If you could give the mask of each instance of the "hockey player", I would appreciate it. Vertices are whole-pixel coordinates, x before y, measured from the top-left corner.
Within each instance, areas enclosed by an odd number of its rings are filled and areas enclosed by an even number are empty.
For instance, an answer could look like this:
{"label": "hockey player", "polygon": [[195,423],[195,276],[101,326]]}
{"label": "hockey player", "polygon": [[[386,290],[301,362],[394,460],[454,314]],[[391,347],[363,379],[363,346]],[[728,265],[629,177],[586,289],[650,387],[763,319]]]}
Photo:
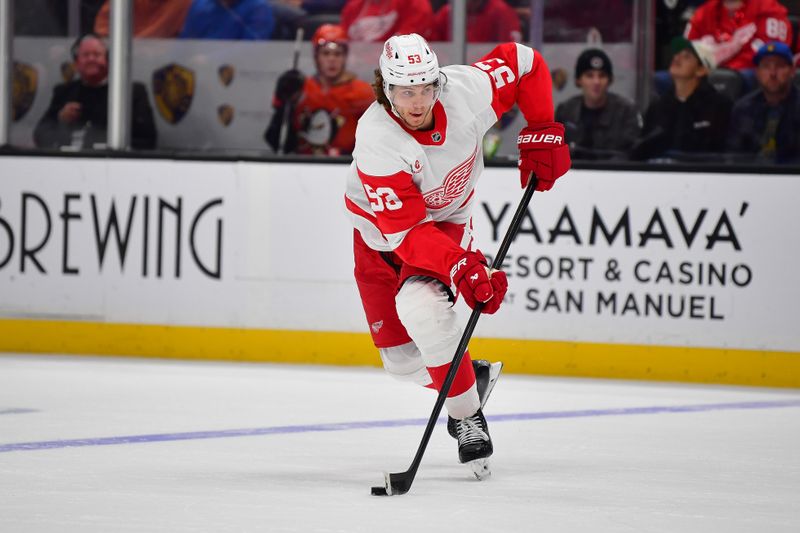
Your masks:
{"label": "hockey player", "polygon": [[[282,74],[278,80],[273,100],[273,117],[264,135],[266,141],[276,152],[282,148],[284,153],[337,156],[351,154],[354,145],[356,125],[359,117],[374,100],[374,95],[369,84],[359,79],[346,69],[348,46],[346,34],[340,25],[324,24],[317,29],[312,38],[317,75],[307,78],[298,70],[293,69]],[[289,121],[285,145],[281,147],[280,132],[287,105],[293,108]]]}
{"label": "hockey player", "polygon": [[[519,136],[521,181],[524,188],[534,172],[538,191],[549,190],[571,165],[562,124],[554,123],[550,71],[541,56],[525,45],[510,43],[500,45],[474,65],[439,67],[436,55],[422,36],[412,34],[391,37],[384,43],[374,86],[378,98],[358,121],[353,162],[349,170],[345,201],[354,229],[355,276],[374,343],[379,350],[385,370],[394,377],[439,390],[443,384],[462,333],[452,306],[460,293],[471,308],[482,301],[484,314],[498,311],[508,286],[505,273],[490,270],[481,251],[471,250],[471,212],[475,201],[474,188],[483,168],[482,136],[516,102],[529,123]],[[458,439],[460,463],[471,462],[478,477],[493,449],[482,407],[488,397],[487,380],[476,385],[475,366],[466,352],[444,405],[449,415],[448,431]]]}

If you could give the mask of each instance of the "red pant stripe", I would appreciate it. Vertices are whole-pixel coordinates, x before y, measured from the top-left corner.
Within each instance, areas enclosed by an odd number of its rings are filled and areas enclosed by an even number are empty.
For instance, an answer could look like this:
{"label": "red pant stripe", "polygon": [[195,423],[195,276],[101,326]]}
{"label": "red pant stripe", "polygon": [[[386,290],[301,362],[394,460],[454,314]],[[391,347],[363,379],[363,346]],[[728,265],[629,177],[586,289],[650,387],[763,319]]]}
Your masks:
{"label": "red pant stripe", "polygon": [[[448,393],[448,397],[458,396],[471,388],[475,382],[475,376],[469,352],[465,352],[460,365],[452,385]],[[437,391],[440,391],[452,363],[448,363],[437,367],[428,367],[428,370]]]}

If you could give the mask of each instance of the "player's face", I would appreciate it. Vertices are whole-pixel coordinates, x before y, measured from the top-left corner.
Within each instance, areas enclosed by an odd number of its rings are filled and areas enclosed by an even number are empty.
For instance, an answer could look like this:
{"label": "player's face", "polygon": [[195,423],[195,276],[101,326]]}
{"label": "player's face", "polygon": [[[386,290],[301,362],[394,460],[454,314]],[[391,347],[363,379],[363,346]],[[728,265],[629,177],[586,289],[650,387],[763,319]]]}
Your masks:
{"label": "player's face", "polygon": [[321,76],[332,80],[338,78],[344,70],[346,59],[345,49],[341,46],[332,43],[322,47],[317,52],[316,56],[318,69]]}
{"label": "player's face", "polygon": [[601,102],[606,98],[610,81],[609,76],[603,71],[595,69],[590,69],[581,75],[578,80],[578,84],[582,91],[585,99],[590,103]]}
{"label": "player's face", "polygon": [[773,55],[764,57],[760,62],[756,70],[756,75],[759,83],[765,93],[779,95],[789,91],[791,86],[794,70],[790,64],[785,59]]}
{"label": "player's face", "polygon": [[432,108],[436,98],[438,90],[432,83],[426,85],[404,86],[395,86],[391,88],[392,96],[392,102],[398,114],[408,127],[413,130],[430,128],[433,121]]}

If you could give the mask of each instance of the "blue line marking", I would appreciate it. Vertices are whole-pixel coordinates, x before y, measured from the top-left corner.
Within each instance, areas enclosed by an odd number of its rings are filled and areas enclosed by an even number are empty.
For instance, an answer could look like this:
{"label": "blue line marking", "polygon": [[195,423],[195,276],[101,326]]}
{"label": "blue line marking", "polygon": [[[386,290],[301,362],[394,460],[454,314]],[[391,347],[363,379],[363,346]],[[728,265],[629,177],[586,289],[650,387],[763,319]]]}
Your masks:
{"label": "blue line marking", "polygon": [[15,414],[24,414],[37,412],[39,411],[35,409],[25,408],[7,408],[5,409],[0,409],[0,415]]}
{"label": "blue line marking", "polygon": [[[113,445],[240,437],[283,434],[341,431],[364,429],[387,428],[427,425],[428,418],[385,420],[271,427],[137,435],[18,443],[0,444],[0,453],[19,451],[33,451],[77,447]],[[605,409],[502,414],[486,417],[493,422],[498,422],[612,416],[646,415],[672,413],[690,413],[718,411],[784,408],[800,407],[800,399],[796,400],[785,400],[666,406],[626,407]],[[445,419],[440,419],[438,423],[443,424]]]}

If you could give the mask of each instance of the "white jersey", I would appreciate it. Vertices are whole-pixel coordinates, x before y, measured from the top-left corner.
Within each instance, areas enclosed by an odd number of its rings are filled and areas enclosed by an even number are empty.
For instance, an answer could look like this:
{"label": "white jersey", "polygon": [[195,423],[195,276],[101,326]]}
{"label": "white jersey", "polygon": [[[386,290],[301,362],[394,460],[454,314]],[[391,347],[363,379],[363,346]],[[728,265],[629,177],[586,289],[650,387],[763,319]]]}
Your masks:
{"label": "white jersey", "polygon": [[[528,120],[552,120],[552,102],[549,72],[546,65],[531,48],[513,42],[499,46],[474,66],[458,65],[441,68],[444,84],[440,96],[433,109],[434,119],[433,130],[413,131],[406,129],[400,119],[377,102],[373,103],[359,120],[352,163],[348,172],[345,203],[352,223],[370,248],[381,251],[397,251],[411,230],[422,224],[446,222],[469,225],[477,180],[484,168],[482,142],[484,135],[505,111],[517,102]],[[526,90],[519,80],[543,64],[538,76],[528,76],[531,80]],[[534,108],[547,108],[543,113]],[[546,83],[539,79],[546,74]]]}

